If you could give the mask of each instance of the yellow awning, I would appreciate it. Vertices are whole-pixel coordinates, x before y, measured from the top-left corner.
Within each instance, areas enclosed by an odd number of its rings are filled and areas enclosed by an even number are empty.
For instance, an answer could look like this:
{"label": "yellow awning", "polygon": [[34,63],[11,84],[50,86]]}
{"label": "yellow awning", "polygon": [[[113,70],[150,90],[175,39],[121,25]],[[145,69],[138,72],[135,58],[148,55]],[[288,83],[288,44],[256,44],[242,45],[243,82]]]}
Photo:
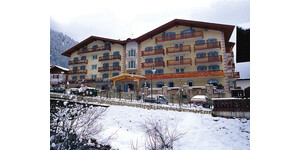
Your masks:
{"label": "yellow awning", "polygon": [[115,82],[118,81],[137,81],[137,87],[139,90],[139,81],[145,79],[145,77],[140,75],[123,74],[113,77],[109,78],[109,80],[113,81],[114,88],[115,90]]}

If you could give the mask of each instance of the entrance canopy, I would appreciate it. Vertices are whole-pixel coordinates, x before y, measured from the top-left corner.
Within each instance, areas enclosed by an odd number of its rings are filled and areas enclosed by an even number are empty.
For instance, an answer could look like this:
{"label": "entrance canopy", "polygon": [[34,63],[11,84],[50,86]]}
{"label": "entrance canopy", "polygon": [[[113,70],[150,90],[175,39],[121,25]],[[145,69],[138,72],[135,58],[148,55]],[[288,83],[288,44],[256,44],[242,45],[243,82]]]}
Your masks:
{"label": "entrance canopy", "polygon": [[113,81],[114,88],[115,90],[115,82],[118,81],[136,81],[137,83],[137,87],[139,90],[139,81],[145,79],[145,77],[140,75],[123,74],[122,74],[114,77],[109,78],[109,80]]}

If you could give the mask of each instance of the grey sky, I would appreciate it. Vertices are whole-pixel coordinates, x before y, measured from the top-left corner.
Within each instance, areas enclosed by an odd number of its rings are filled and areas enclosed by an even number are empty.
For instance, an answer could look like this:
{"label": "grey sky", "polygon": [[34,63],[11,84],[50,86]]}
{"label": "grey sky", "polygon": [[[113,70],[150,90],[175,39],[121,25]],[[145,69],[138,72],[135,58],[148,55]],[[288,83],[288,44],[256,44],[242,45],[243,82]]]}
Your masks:
{"label": "grey sky", "polygon": [[[200,21],[218,23],[239,26],[246,28],[250,27],[250,0],[197,0],[165,1],[161,0],[141,1],[130,0],[122,1],[110,0],[112,1],[85,1],[81,3],[71,3],[62,1],[60,5],[56,5],[51,12],[50,27],[55,30],[66,34],[75,40],[79,42],[92,35],[109,38],[124,40],[128,38],[135,38],[152,30],[174,19],[183,19]],[[235,69],[242,68],[245,70],[249,70],[241,72],[241,78],[250,77],[250,64],[248,63],[243,63],[241,68],[238,63]],[[235,42],[236,38],[235,29],[230,41]]]}

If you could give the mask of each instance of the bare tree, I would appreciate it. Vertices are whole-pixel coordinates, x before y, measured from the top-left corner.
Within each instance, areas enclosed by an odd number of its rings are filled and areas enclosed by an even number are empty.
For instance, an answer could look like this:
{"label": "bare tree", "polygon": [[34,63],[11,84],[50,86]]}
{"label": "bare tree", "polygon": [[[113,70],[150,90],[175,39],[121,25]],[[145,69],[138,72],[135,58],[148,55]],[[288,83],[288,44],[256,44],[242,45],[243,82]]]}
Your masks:
{"label": "bare tree", "polygon": [[178,132],[176,128],[175,128],[172,130],[169,129],[168,125],[163,125],[161,122],[154,119],[150,119],[148,118],[141,126],[144,131],[146,135],[146,149],[149,150],[173,150],[174,148],[174,142],[178,140],[183,137],[186,133],[182,133]]}

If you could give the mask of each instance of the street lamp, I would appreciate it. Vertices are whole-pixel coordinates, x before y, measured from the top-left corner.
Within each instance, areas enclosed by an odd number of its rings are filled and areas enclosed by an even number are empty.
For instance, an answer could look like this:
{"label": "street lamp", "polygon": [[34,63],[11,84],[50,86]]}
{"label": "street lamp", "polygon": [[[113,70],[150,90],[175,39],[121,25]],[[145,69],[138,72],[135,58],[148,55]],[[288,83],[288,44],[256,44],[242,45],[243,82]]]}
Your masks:
{"label": "street lamp", "polygon": [[[63,81],[63,77],[64,71],[61,71],[62,77],[62,83],[64,86]],[[59,78],[58,81],[59,83]]]}
{"label": "street lamp", "polygon": [[152,83],[152,74],[154,74],[156,70],[152,67],[152,68],[151,72],[152,70],[151,75],[151,102],[153,97],[152,94],[153,96]]}

